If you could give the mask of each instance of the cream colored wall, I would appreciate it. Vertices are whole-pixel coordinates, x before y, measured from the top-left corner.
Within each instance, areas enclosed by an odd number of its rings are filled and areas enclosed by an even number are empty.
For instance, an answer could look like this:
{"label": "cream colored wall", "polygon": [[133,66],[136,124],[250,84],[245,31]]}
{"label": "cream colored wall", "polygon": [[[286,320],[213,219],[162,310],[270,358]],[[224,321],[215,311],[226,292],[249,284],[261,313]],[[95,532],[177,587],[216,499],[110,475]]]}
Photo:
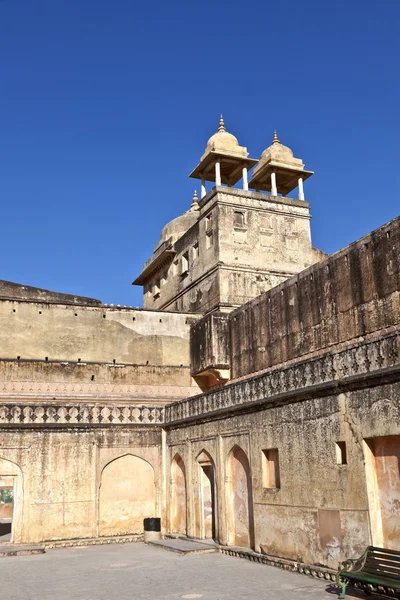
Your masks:
{"label": "cream colored wall", "polygon": [[125,308],[95,307],[0,300],[0,348],[1,358],[12,359],[28,359],[66,361],[94,362],[163,365],[189,365],[189,332],[191,315],[171,313],[161,313]]}
{"label": "cream colored wall", "polygon": [[[40,429],[5,431],[0,431],[0,477],[14,475],[16,479],[13,531],[13,543],[26,543],[75,538],[89,538],[116,533],[140,533],[142,519],[149,516],[164,517],[162,503],[161,430],[150,427],[143,427],[139,430],[119,428],[48,430],[42,427]],[[117,467],[113,472],[116,489],[125,487],[128,492],[125,497],[135,508],[134,519],[122,525],[125,507],[116,505],[104,518],[104,509],[101,524],[99,517],[99,494],[102,475],[111,464]],[[137,477],[144,473],[154,475],[154,487]],[[127,474],[125,468],[119,469],[119,465],[126,466],[126,460],[135,462],[135,467],[132,472]],[[132,457],[118,463],[119,457]],[[148,514],[153,505],[155,514]],[[108,482],[103,479],[105,487]]]}
{"label": "cream colored wall", "polygon": [[[273,202],[269,200],[243,199],[240,196],[225,194],[220,197],[218,221],[219,225],[219,258],[225,265],[236,266],[245,265],[253,269],[261,269],[281,273],[294,274],[313,264],[314,260],[311,244],[310,217],[307,203],[291,202],[283,200],[279,202]],[[244,213],[245,223],[244,227],[235,226],[235,210]]]}

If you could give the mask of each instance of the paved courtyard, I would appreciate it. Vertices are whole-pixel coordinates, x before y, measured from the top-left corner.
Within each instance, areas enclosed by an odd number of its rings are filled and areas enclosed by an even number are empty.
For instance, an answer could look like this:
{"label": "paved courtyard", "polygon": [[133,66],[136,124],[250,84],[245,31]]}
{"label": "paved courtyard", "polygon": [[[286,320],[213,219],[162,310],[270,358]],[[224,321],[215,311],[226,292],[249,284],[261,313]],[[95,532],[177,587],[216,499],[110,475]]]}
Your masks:
{"label": "paved courtyard", "polygon": [[82,547],[48,550],[46,554],[38,555],[0,558],[0,583],[1,597],[8,600],[114,600],[163,599],[167,600],[184,599],[223,600],[227,599],[284,600],[336,600],[338,596],[328,582],[229,556],[218,554],[181,555],[140,543],[132,544]]}

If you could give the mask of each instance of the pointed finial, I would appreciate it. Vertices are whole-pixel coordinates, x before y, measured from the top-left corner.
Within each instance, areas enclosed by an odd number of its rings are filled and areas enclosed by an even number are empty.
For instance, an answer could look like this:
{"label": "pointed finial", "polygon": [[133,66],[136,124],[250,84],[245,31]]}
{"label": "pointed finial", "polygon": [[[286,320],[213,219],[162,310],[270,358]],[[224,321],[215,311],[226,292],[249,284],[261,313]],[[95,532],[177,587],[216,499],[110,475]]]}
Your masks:
{"label": "pointed finial", "polygon": [[192,199],[192,203],[190,209],[191,211],[196,210],[198,210],[199,206],[198,203],[198,197],[197,192],[198,191],[194,190],[193,198]]}
{"label": "pointed finial", "polygon": [[273,142],[271,143],[280,143],[280,141],[277,134],[276,130],[274,130]]}
{"label": "pointed finial", "polygon": [[224,132],[226,131],[224,123],[223,115],[221,113],[219,124],[218,132]]}

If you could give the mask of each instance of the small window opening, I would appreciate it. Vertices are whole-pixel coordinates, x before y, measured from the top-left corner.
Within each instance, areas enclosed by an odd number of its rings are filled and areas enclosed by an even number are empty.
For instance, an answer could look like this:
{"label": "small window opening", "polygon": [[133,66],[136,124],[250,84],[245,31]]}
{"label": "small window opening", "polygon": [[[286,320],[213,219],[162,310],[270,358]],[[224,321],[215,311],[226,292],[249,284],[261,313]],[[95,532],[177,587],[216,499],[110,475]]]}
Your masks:
{"label": "small window opening", "polygon": [[103,318],[105,319],[106,318],[106,314],[103,314]]}
{"label": "small window opening", "polygon": [[116,363],[116,359],[114,357],[113,361],[114,365]]}
{"label": "small window opening", "polygon": [[45,359],[46,363],[48,360],[48,356],[46,356]]}
{"label": "small window opening", "polygon": [[79,314],[75,313],[75,317],[79,316],[77,315]]}
{"label": "small window opening", "polygon": [[156,280],[153,286],[153,291],[152,289],[153,295],[153,299],[155,299],[159,298],[160,294],[160,279]]}
{"label": "small window opening", "polygon": [[135,321],[136,319],[135,315],[133,318],[132,316],[132,320]]}
{"label": "small window opening", "polygon": [[81,358],[78,358],[78,362],[81,362]]}
{"label": "small window opening", "polygon": [[346,442],[342,441],[340,442],[336,442],[336,460],[338,465],[347,465],[347,455]]}
{"label": "small window opening", "polygon": [[20,356],[17,356],[17,360],[20,360]]}
{"label": "small window opening", "polygon": [[182,255],[181,260],[181,275],[185,275],[188,273],[189,269],[189,254],[190,253],[186,252]]}
{"label": "small window opening", "polygon": [[280,481],[279,458],[279,453],[277,448],[262,450],[263,466],[263,487],[269,489],[280,489]]}
{"label": "small window opening", "polygon": [[94,381],[95,377],[93,374],[91,377],[91,381]]}
{"label": "small window opening", "polygon": [[13,313],[17,312],[16,311],[16,309],[13,309]]}
{"label": "small window opening", "polygon": [[246,226],[245,217],[245,213],[241,211],[234,211],[234,226],[236,227],[243,228]]}
{"label": "small window opening", "polygon": [[213,244],[213,234],[212,232],[208,232],[206,235],[206,248],[209,249]]}
{"label": "small window opening", "polygon": [[39,314],[42,314],[42,311],[39,311]]}

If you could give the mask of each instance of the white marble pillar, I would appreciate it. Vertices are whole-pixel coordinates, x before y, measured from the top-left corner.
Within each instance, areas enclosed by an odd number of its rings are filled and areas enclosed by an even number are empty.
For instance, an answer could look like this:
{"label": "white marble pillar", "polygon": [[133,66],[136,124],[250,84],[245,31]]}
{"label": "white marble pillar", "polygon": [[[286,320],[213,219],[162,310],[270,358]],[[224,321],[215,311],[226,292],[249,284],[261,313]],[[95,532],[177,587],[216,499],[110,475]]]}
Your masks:
{"label": "white marble pillar", "polygon": [[298,199],[300,200],[304,200],[303,180],[302,178],[301,178],[299,178],[298,181]]}
{"label": "white marble pillar", "polygon": [[243,167],[242,172],[243,186],[243,190],[248,191],[248,176],[247,167]]}
{"label": "white marble pillar", "polygon": [[202,179],[201,182],[201,198],[203,198],[206,194],[206,184],[205,179]]}
{"label": "white marble pillar", "polygon": [[215,166],[215,182],[216,186],[221,186],[221,182],[220,167],[220,162],[218,161],[216,161]]}
{"label": "white marble pillar", "polygon": [[277,196],[278,195],[277,193],[276,176],[275,172],[272,172],[271,175],[271,193],[273,196]]}

